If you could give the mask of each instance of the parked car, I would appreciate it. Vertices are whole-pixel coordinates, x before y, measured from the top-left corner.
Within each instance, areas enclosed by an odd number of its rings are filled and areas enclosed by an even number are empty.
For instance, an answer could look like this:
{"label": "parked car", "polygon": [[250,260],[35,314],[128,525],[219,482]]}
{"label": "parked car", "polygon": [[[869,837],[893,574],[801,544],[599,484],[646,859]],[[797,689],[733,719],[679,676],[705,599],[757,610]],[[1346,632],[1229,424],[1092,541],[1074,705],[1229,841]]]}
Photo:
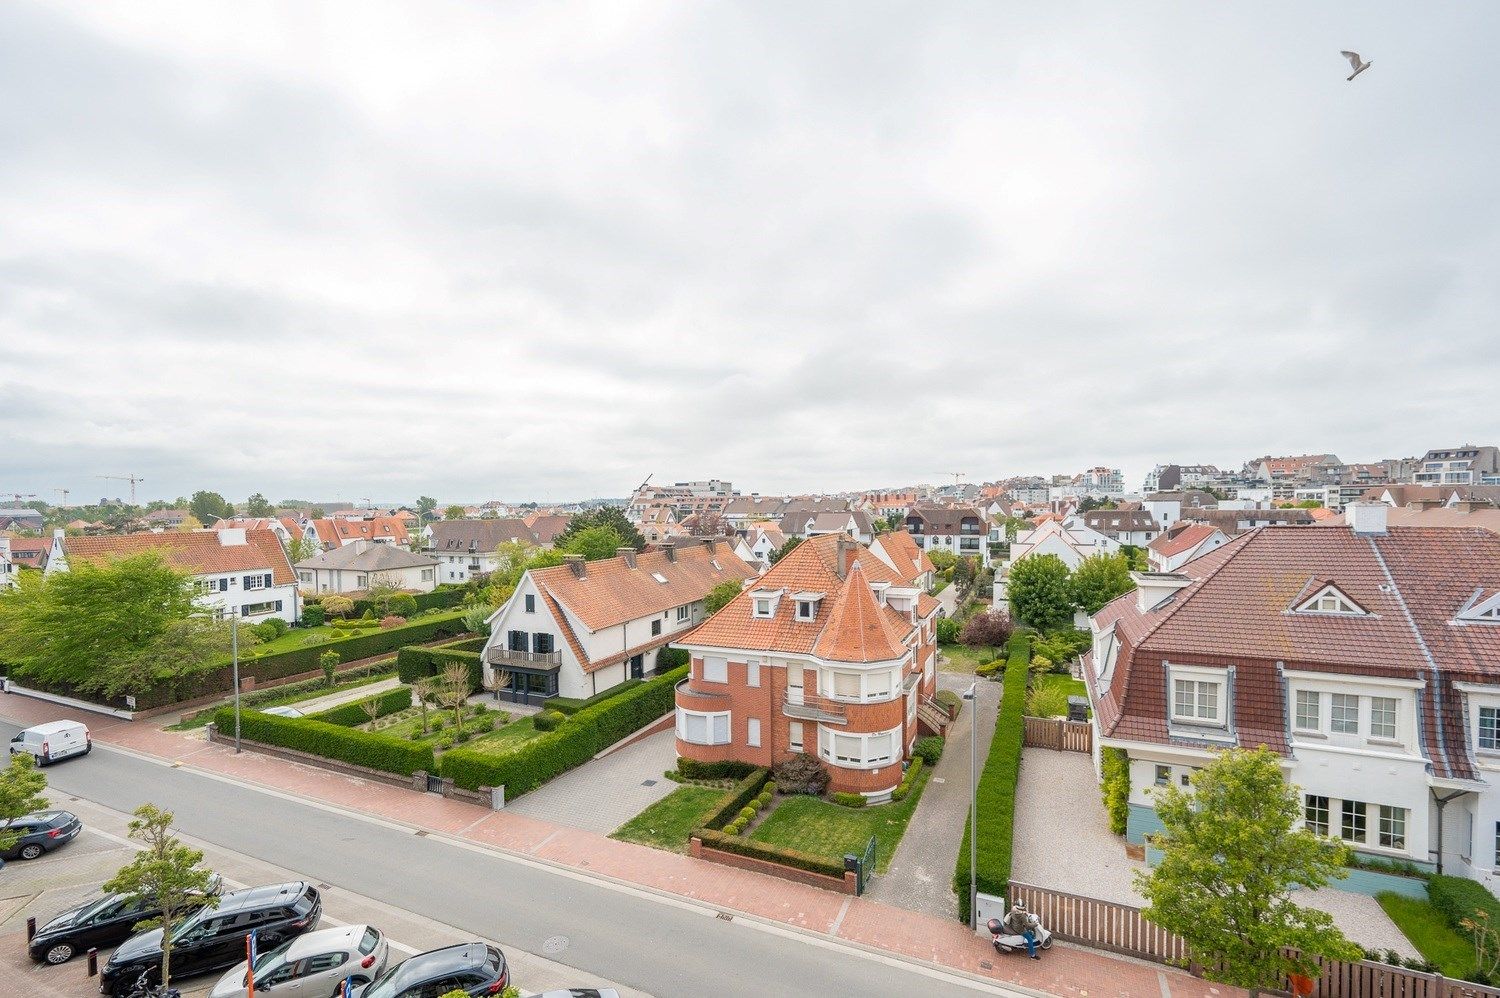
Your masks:
{"label": "parked car", "polygon": [[37,812],[13,819],[0,825],[7,832],[18,836],[17,840],[0,855],[3,859],[34,859],[71,841],[83,827],[81,821],[69,812],[58,810]]}
{"label": "parked car", "polygon": [[[387,940],[378,930],[367,925],[351,925],[308,932],[258,957],[255,974],[255,987],[258,995],[262,989],[281,988],[309,998],[326,998],[337,993],[342,982],[350,978],[355,986],[367,984],[385,970],[389,952]],[[210,993],[210,998],[247,998],[247,963],[242,961],[219,980]]]}
{"label": "parked car", "polygon": [[355,992],[358,998],[426,998],[443,995],[452,990],[463,990],[471,996],[500,995],[510,983],[507,961],[499,948],[481,942],[470,942],[418,954],[388,970],[364,989]]}
{"label": "parked car", "polygon": [[[139,922],[160,917],[160,909],[150,899],[133,899],[128,895],[110,895],[106,894],[59,914],[40,927],[28,947],[28,952],[32,960],[55,965],[65,963],[78,953],[91,948],[105,948],[118,945],[134,934],[134,926]],[[206,896],[217,896],[221,890],[221,879],[216,874]]]}
{"label": "parked car", "polygon": [[[245,940],[250,931],[256,931],[259,949],[272,948],[315,927],[321,915],[321,896],[309,883],[297,882],[238,890],[222,895],[217,906],[201,908],[175,927],[172,945],[172,973],[176,979],[228,968],[241,960],[245,952]],[[143,969],[147,972],[148,983],[159,984],[163,930],[159,928],[133,936],[116,949],[100,972],[100,992],[122,998],[130,994]]]}
{"label": "parked car", "polygon": [[90,734],[86,724],[68,719],[33,726],[22,730],[10,740],[10,754],[26,753],[35,757],[39,765],[45,766],[55,761],[77,755],[88,755],[92,747]]}

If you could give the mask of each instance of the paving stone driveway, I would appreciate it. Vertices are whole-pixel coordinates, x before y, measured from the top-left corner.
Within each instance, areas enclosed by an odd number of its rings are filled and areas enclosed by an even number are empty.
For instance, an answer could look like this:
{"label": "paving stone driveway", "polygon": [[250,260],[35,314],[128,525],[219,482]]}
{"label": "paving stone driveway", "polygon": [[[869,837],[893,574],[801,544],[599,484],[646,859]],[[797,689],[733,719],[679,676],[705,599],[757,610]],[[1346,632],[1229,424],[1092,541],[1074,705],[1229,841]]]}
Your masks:
{"label": "paving stone driveway", "polygon": [[676,766],[675,735],[671,729],[653,735],[602,758],[591,761],[553,780],[507,807],[505,812],[607,835],[650,805],[668,795],[679,785],[667,779],[662,774]]}

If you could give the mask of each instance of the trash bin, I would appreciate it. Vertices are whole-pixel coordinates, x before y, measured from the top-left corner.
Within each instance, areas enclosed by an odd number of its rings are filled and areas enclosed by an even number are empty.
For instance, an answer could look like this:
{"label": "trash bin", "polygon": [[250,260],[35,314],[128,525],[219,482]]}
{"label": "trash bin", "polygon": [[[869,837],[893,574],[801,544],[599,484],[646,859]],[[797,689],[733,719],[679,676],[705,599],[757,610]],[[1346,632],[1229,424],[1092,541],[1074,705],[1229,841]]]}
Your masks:
{"label": "trash bin", "polygon": [[1089,712],[1089,702],[1087,698],[1082,696],[1070,695],[1068,699],[1067,716],[1068,721],[1078,721],[1083,722],[1088,720]]}

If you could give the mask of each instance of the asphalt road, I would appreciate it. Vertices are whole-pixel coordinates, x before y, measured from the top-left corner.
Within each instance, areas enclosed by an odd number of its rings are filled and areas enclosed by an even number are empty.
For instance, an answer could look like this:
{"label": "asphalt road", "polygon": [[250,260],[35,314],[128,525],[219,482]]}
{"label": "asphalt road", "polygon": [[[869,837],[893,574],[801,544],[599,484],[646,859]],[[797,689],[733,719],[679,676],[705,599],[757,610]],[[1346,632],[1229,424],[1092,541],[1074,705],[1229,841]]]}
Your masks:
{"label": "asphalt road", "polygon": [[[856,996],[882,994],[937,996],[971,995],[982,989],[751,924],[744,919],[725,921],[701,910],[477,850],[319,808],[96,745],[94,754],[47,768],[49,784],[59,791],[127,812],[147,801],[172,810],[183,833],[448,924],[665,998],[681,996],[755,996],[778,995]],[[0,732],[8,742],[18,727],[0,721]],[[560,953],[545,945],[551,937],[567,938]]]}

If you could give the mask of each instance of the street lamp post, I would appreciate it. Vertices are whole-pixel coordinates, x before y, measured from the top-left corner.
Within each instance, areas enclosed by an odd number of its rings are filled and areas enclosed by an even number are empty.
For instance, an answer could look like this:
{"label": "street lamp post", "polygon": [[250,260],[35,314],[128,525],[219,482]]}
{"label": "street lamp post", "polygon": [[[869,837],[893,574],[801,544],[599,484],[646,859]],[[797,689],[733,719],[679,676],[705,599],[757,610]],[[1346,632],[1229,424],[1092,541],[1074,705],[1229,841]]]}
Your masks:
{"label": "street lamp post", "polygon": [[234,687],[234,706],[235,726],[234,737],[236,754],[241,754],[241,685],[239,671],[237,634],[238,626],[238,613],[231,608],[232,620],[232,679]]}
{"label": "street lamp post", "polygon": [[969,917],[970,929],[975,928],[977,924],[977,723],[977,679],[963,695],[962,699],[971,702],[970,715],[971,777],[970,838]]}

